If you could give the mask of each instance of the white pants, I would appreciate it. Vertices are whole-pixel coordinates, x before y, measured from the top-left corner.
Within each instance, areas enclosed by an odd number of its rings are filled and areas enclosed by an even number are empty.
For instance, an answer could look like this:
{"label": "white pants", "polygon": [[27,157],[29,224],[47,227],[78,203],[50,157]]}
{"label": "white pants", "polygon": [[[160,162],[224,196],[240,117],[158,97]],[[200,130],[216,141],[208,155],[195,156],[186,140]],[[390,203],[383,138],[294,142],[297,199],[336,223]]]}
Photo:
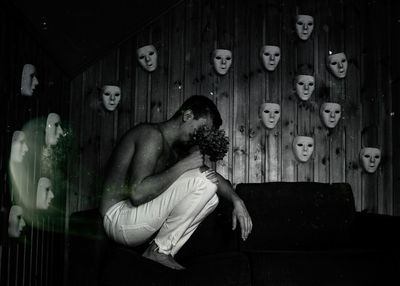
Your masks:
{"label": "white pants", "polygon": [[117,203],[108,209],[103,221],[105,230],[109,237],[118,242],[130,246],[136,246],[143,243],[151,237],[154,233],[158,231],[154,241],[157,245],[160,253],[175,255],[190,237],[204,218],[214,210],[218,203],[218,198],[216,194],[217,185],[208,180],[203,172],[202,174],[199,169],[194,169],[184,173],[165,191],[154,199],[146,203],[136,207],[131,204],[129,200],[124,200]]}

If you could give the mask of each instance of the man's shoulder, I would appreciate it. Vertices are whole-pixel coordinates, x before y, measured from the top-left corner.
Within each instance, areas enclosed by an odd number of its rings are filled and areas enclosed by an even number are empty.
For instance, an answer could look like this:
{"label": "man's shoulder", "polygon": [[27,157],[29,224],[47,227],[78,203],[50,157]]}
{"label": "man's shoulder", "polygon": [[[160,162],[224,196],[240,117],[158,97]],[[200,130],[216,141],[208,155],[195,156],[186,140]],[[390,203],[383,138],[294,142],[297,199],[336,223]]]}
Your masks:
{"label": "man's shoulder", "polygon": [[132,128],[126,133],[126,137],[130,138],[134,138],[141,141],[144,140],[144,141],[151,140],[162,140],[162,136],[161,132],[157,126],[156,124],[146,123],[140,123]]}

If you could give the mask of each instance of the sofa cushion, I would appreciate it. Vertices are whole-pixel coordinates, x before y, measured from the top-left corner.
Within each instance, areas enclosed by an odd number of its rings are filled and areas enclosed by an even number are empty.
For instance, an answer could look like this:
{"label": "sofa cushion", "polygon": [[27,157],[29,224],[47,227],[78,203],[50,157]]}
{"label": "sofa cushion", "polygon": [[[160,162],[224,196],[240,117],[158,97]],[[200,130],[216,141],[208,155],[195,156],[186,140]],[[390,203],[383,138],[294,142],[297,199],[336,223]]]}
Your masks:
{"label": "sofa cushion", "polygon": [[350,185],[346,183],[329,184],[309,182],[276,182],[272,183],[246,184],[239,184],[236,189],[237,193],[244,201],[253,220],[253,230],[247,241],[242,244],[242,250],[257,250],[314,249],[343,247],[349,244],[351,239],[351,228],[353,224],[355,215],[354,199]]}

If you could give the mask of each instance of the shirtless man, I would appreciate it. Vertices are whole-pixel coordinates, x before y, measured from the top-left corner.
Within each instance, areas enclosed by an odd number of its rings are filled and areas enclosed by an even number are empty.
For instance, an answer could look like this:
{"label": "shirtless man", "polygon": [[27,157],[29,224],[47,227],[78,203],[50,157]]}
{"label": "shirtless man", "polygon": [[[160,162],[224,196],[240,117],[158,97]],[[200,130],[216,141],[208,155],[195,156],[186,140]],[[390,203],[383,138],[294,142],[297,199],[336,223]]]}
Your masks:
{"label": "shirtless man", "polygon": [[234,231],[238,220],[240,225],[242,239],[246,240],[252,229],[252,221],[243,202],[234,191],[230,183],[212,169],[203,170],[203,157],[199,151],[194,151],[189,144],[191,137],[195,130],[201,126],[205,125],[211,128],[219,128],[222,122],[219,112],[211,100],[203,96],[193,96],[186,100],[173,117],[167,121],[156,124],[141,124],[134,127],[126,133],[116,147],[110,160],[104,183],[102,200],[100,210],[103,217],[105,231],[111,239],[128,246],[136,246],[147,241],[157,232],[143,256],[174,269],[185,269],[173,257],[189,238],[204,218],[215,209],[218,203],[218,198],[217,194],[231,201],[234,207],[232,214],[232,227]]}

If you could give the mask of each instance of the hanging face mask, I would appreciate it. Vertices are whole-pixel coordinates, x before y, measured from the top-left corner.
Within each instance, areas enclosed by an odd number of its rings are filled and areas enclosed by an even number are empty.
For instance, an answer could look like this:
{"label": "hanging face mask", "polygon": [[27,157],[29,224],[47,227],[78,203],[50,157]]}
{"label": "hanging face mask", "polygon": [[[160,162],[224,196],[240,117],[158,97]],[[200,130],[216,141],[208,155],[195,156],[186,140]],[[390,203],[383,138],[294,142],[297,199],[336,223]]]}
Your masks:
{"label": "hanging face mask", "polygon": [[363,169],[368,173],[374,173],[377,169],[381,160],[381,153],[380,149],[376,148],[368,147],[366,147],[361,149],[360,154],[360,159]]}
{"label": "hanging face mask", "polygon": [[320,114],[322,121],[327,128],[334,128],[337,124],[341,117],[341,105],[336,103],[327,102],[322,104],[320,110]]}
{"label": "hanging face mask", "polygon": [[9,214],[8,227],[8,233],[9,237],[13,238],[17,238],[20,237],[22,231],[26,224],[23,218],[23,211],[21,207],[17,205],[13,205],[10,210]]}
{"label": "hanging face mask", "polygon": [[274,71],[278,65],[280,60],[280,48],[277,46],[275,46],[266,45],[261,48],[260,52],[260,56],[263,64],[265,68],[269,71]]}
{"label": "hanging face mask", "polygon": [[296,92],[300,99],[304,101],[308,100],[311,96],[315,88],[315,80],[313,76],[309,75],[297,75],[295,78],[295,84]]}
{"label": "hanging face mask", "polygon": [[259,113],[259,115],[265,127],[269,129],[273,129],[276,125],[280,118],[281,109],[279,104],[271,103],[265,103],[260,106]]}
{"label": "hanging face mask", "polygon": [[302,136],[297,136],[293,141],[293,151],[295,156],[298,161],[303,162],[307,162],[311,156],[313,152],[314,148],[314,140],[312,137]]}
{"label": "hanging face mask", "polygon": [[45,139],[46,145],[56,145],[58,141],[59,137],[63,135],[63,130],[61,127],[61,120],[59,115],[55,113],[49,113],[46,124],[45,135]]}
{"label": "hanging face mask", "polygon": [[25,133],[22,131],[15,131],[13,134],[11,148],[11,153],[10,157],[12,162],[18,163],[22,162],[25,155],[28,151],[29,150],[25,139]]}
{"label": "hanging face mask", "polygon": [[138,60],[141,65],[146,71],[150,72],[154,71],[157,67],[157,58],[158,56],[157,51],[153,45],[147,45],[137,49],[137,54]]}
{"label": "hanging face mask", "polygon": [[30,64],[25,64],[23,67],[22,75],[21,80],[21,94],[25,96],[32,96],[36,87],[39,83],[39,82],[36,76],[36,67]]}
{"label": "hanging face mask", "polygon": [[298,36],[300,39],[305,41],[306,40],[310,37],[314,27],[314,19],[312,16],[308,15],[297,15],[296,18],[296,32]]}
{"label": "hanging face mask", "polygon": [[232,53],[230,50],[222,49],[217,49],[213,51],[212,56],[213,65],[216,72],[220,75],[225,75],[228,71],[232,63]]}
{"label": "hanging face mask", "polygon": [[348,65],[347,59],[345,54],[342,52],[343,53],[339,53],[333,54],[328,56],[328,64],[329,68],[335,77],[339,78],[345,78],[346,76]]}
{"label": "hanging face mask", "polygon": [[116,86],[108,85],[106,85],[102,87],[102,99],[104,107],[109,111],[114,111],[118,105],[121,98],[121,92],[120,87]]}
{"label": "hanging face mask", "polygon": [[44,210],[48,209],[49,206],[54,197],[54,193],[52,191],[52,184],[50,180],[47,178],[43,177],[39,179],[37,188],[36,203],[36,207],[39,209]]}

